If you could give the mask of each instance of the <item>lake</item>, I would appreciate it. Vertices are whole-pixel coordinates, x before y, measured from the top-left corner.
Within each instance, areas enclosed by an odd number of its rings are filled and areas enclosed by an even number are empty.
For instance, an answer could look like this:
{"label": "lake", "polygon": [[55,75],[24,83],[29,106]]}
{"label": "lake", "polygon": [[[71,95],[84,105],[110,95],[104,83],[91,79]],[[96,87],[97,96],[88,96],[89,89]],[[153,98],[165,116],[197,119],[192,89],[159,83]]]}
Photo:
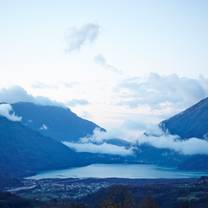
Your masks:
{"label": "lake", "polygon": [[149,179],[160,178],[194,178],[199,177],[203,175],[208,175],[208,173],[202,172],[186,171],[182,171],[171,168],[168,168],[160,167],[152,165],[134,164],[91,164],[93,165],[83,166],[85,167],[72,168],[60,170],[49,171],[40,173],[34,176],[27,178],[33,179],[56,178],[145,178]]}

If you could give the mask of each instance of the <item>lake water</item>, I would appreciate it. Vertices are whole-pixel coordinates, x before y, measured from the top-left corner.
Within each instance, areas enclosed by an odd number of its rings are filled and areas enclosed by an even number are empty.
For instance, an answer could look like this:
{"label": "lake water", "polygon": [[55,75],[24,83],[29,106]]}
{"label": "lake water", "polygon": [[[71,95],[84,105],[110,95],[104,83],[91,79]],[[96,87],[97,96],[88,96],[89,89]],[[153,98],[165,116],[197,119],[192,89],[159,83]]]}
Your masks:
{"label": "lake water", "polygon": [[31,177],[28,178],[33,179],[56,178],[145,178],[149,179],[158,178],[192,178],[199,177],[203,175],[208,175],[208,173],[203,172],[183,171],[178,170],[169,168],[160,167],[152,165],[130,164],[93,164],[91,165],[83,167],[75,168],[74,168],[44,172],[41,173]]}

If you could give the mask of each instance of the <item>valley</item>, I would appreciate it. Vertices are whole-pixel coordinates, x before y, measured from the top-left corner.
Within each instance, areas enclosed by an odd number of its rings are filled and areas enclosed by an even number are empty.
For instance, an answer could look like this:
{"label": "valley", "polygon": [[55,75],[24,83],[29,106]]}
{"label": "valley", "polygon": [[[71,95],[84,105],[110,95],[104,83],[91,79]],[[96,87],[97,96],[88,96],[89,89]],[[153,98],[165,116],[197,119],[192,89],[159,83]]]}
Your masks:
{"label": "valley", "polygon": [[208,4],[208,0],[147,0],[105,0],[61,0],[57,1],[45,0],[0,0],[0,145],[0,208],[208,208]]}
{"label": "valley", "polygon": [[[165,121],[160,123],[158,132],[146,132],[138,138],[137,142],[129,142],[123,138],[105,137],[108,131],[89,121],[82,119],[68,109],[61,106],[43,106],[31,103],[19,103],[11,105],[7,104],[0,105],[13,110],[4,116],[0,116],[0,146],[2,150],[0,154],[0,198],[0,207],[13,207],[10,203],[14,201],[15,207],[22,208],[22,203],[24,208],[67,207],[106,208],[105,204],[111,205],[121,203],[118,207],[144,208],[142,204],[150,204],[154,207],[166,208],[191,207],[204,208],[208,201],[208,176],[207,141],[205,137],[201,138],[183,138],[179,136],[169,134]],[[196,110],[200,122],[200,116],[197,110],[201,108],[201,102],[190,109],[186,118],[188,122],[190,117],[189,112],[194,115]],[[204,108],[205,102],[208,107],[208,99],[202,102]],[[197,132],[202,128],[193,127]],[[205,110],[198,110],[202,115]],[[187,115],[183,113],[178,117]],[[67,136],[72,132],[71,137]],[[196,142],[196,146],[191,143]]]}

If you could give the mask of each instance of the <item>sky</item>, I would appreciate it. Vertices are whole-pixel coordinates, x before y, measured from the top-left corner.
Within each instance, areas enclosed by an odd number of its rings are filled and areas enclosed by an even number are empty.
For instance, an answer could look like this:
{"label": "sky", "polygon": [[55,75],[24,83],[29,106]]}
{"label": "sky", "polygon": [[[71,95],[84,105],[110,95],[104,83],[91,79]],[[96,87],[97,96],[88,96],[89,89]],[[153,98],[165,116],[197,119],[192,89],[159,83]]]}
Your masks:
{"label": "sky", "polygon": [[5,1],[0,0],[0,83],[0,101],[8,101],[31,100],[41,96],[63,103],[79,115],[93,121],[106,128],[123,127],[131,129],[136,129],[145,123],[156,123],[190,106],[200,100],[208,96],[208,1],[202,0],[130,0],[126,1],[116,0],[112,1],[108,0],[104,1],[95,0],[81,1],[61,0],[57,1],[51,0],[9,0]]}

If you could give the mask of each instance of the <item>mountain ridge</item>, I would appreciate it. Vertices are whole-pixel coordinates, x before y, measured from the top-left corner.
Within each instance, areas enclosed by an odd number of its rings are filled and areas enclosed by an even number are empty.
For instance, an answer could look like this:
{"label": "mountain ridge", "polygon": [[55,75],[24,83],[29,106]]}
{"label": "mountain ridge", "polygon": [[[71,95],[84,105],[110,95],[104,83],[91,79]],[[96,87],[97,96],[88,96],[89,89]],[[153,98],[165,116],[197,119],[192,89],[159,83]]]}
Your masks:
{"label": "mountain ridge", "polygon": [[98,128],[102,131],[106,130],[91,121],[84,119],[78,116],[73,112],[69,108],[61,106],[43,105],[36,104],[28,102],[20,102],[11,104],[16,115],[21,116],[22,118],[22,123],[26,126],[44,135],[44,136],[48,136],[58,141],[77,141],[79,138],[91,135],[93,134],[94,129]]}
{"label": "mountain ridge", "polygon": [[159,124],[163,131],[167,131],[171,134],[179,135],[182,139],[186,139],[194,137],[198,138],[205,139],[208,137],[208,97],[207,97],[185,110],[180,113],[179,113],[168,119],[163,121]]}
{"label": "mountain ridge", "polygon": [[65,168],[78,165],[76,163],[76,153],[64,145],[48,137],[46,137],[26,127],[19,122],[10,121],[4,117],[0,116],[0,145],[1,149],[0,154],[0,166],[1,174],[4,175],[19,177],[25,176],[33,174],[38,171],[40,171],[58,168]]}

